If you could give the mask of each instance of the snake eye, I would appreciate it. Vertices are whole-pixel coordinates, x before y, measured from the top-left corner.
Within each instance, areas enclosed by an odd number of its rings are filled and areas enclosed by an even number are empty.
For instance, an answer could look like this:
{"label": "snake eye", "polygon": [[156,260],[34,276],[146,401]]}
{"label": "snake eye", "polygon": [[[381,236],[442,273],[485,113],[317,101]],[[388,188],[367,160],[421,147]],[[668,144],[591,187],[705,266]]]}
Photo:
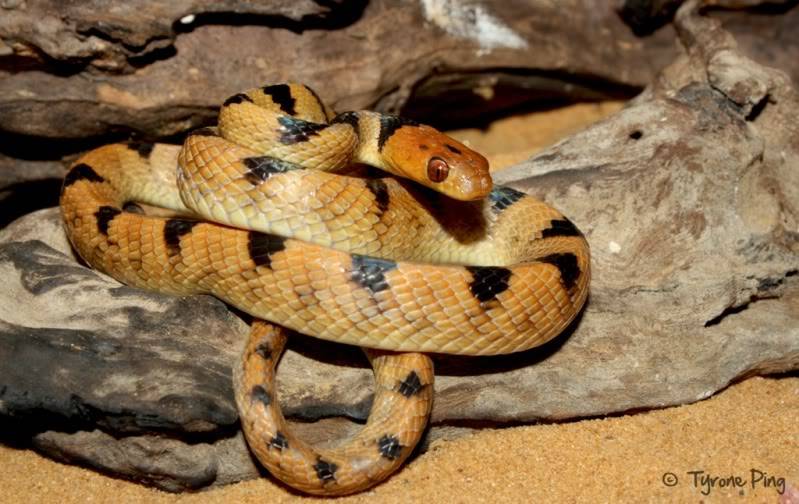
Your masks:
{"label": "snake eye", "polygon": [[449,173],[449,165],[441,158],[434,157],[429,160],[427,167],[427,174],[429,179],[433,182],[441,182],[445,180]]}

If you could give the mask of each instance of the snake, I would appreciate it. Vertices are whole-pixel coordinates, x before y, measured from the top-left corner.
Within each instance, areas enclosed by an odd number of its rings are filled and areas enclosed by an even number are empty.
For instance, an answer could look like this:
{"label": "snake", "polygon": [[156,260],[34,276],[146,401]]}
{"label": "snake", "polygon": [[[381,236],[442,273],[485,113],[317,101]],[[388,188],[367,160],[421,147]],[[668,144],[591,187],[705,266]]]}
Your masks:
{"label": "snake", "polygon": [[[527,350],[552,339],[570,325],[585,303],[591,278],[588,241],[574,223],[545,202],[512,188],[493,185],[486,157],[434,128],[400,116],[369,111],[333,112],[310,87],[295,83],[269,85],[233,95],[221,105],[217,125],[192,130],[181,145],[133,141],[104,145],[84,154],[72,164],[63,181],[59,204],[66,232],[77,254],[90,266],[130,286],[176,295],[211,294],[254,318],[239,365],[234,367],[234,391],[245,439],[260,463],[284,484],[312,495],[343,495],[365,490],[387,478],[401,466],[424,434],[433,404],[434,370],[430,354],[497,355]],[[289,337],[287,330],[364,348],[373,369],[376,389],[368,421],[354,437],[312,446],[293,434],[279,407],[275,369]],[[166,215],[149,207],[167,208]]]}

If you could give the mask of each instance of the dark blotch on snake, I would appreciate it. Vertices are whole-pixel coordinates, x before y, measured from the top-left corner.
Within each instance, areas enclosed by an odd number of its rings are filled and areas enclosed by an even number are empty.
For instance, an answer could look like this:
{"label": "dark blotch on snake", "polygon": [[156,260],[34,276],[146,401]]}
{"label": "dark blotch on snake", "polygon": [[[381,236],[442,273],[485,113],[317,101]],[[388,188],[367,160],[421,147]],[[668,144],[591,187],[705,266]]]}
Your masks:
{"label": "dark blotch on snake", "polygon": [[569,291],[573,288],[581,273],[576,256],[571,253],[556,253],[538,259],[538,261],[551,264],[557,267],[560,273],[561,281],[565,289]]}
{"label": "dark blotch on snake", "polygon": [[253,185],[258,185],[265,181],[272,175],[289,171],[301,168],[300,166],[293,163],[269,156],[257,156],[255,157],[243,158],[242,163],[250,170],[244,174],[244,178]]}
{"label": "dark blotch on snake", "polygon": [[289,448],[289,444],[287,439],[283,433],[279,431],[277,431],[275,436],[271,438],[269,442],[269,446],[277,449],[282,451]]}
{"label": "dark blotch on snake", "polygon": [[366,184],[367,188],[372,192],[375,198],[375,202],[381,216],[388,208],[389,204],[389,192],[386,183],[380,179],[367,179]]}
{"label": "dark blotch on snake", "polygon": [[473,276],[473,280],[469,285],[470,291],[475,298],[482,303],[490,301],[494,299],[508,288],[508,282],[511,275],[511,271],[505,267],[482,266],[467,266],[466,268]]}
{"label": "dark blotch on snake", "polygon": [[249,231],[248,236],[248,250],[251,260],[258,266],[262,266],[271,267],[271,255],[281,251],[285,249],[285,238],[255,231]]}
{"label": "dark blotch on snake", "polygon": [[118,215],[123,212],[119,209],[111,206],[101,206],[95,214],[94,214],[97,220],[98,229],[102,234],[107,235],[110,222]]}
{"label": "dark blotch on snake", "polygon": [[251,396],[252,400],[261,402],[265,406],[269,406],[272,401],[270,394],[260,385],[254,385],[251,390]]}
{"label": "dark blotch on snake", "polygon": [[407,398],[412,396],[418,393],[422,389],[422,384],[418,376],[415,371],[411,371],[404,380],[400,383],[398,388],[398,392]]}
{"label": "dark blotch on snake", "polygon": [[399,443],[399,439],[395,436],[386,434],[381,437],[378,441],[378,450],[383,457],[389,460],[395,460],[401,453],[403,446]]}
{"label": "dark blotch on snake", "polygon": [[224,101],[223,106],[224,107],[234,104],[240,104],[244,102],[248,102],[253,103],[253,101],[250,97],[243,93],[238,93],[228,98]]}
{"label": "dark blotch on snake", "polygon": [[390,260],[380,259],[356,254],[352,254],[352,270],[351,279],[361,286],[367,289],[373,294],[386,289],[389,287],[385,279],[385,273],[397,267],[397,263]]}
{"label": "dark blotch on snake", "polygon": [[198,221],[187,220],[183,219],[168,219],[164,226],[164,240],[167,246],[167,251],[168,255],[172,256],[180,254],[181,249],[180,244],[180,238],[184,235],[190,233],[193,227],[199,223]]}
{"label": "dark blotch on snake", "polygon": [[553,219],[550,224],[549,228],[545,229],[541,232],[542,238],[547,238],[557,236],[583,236],[577,227],[568,219],[564,217],[563,219]]}
{"label": "dark blotch on snake", "polygon": [[455,154],[462,154],[462,151],[455,147],[451,145],[447,144],[445,144],[445,147],[451,152]]}
{"label": "dark blotch on snake", "polygon": [[62,188],[65,188],[73,184],[78,181],[83,180],[91,182],[103,182],[106,180],[95,172],[93,168],[83,162],[74,166],[65,176]]}
{"label": "dark blotch on snake", "polygon": [[147,142],[133,141],[129,141],[126,145],[131,149],[135,151],[144,159],[149,159],[155,144]]}
{"label": "dark blotch on snake", "polygon": [[328,127],[328,124],[316,123],[288,116],[280,116],[277,122],[282,126],[278,131],[280,135],[279,141],[285,145],[291,145],[306,141],[312,136],[318,135],[318,132]]}
{"label": "dark blotch on snake", "polygon": [[380,131],[378,141],[378,150],[382,151],[385,144],[388,140],[395,132],[395,131],[404,126],[419,126],[419,123],[413,120],[395,115],[385,114],[380,115]]}
{"label": "dark blotch on snake", "polygon": [[272,350],[268,343],[262,342],[257,345],[255,349],[255,353],[265,360],[272,358]]}
{"label": "dark blotch on snake", "polygon": [[348,124],[352,127],[357,134],[359,134],[359,117],[358,112],[351,111],[338,114],[331,122],[331,124],[343,123]]}
{"label": "dark blotch on snake", "polygon": [[500,212],[507,208],[525,196],[525,193],[508,187],[501,186],[497,186],[493,188],[488,197],[491,202],[492,208],[495,212]]}
{"label": "dark blotch on snake", "polygon": [[262,92],[271,98],[273,102],[279,106],[281,110],[287,114],[292,115],[296,113],[295,105],[296,101],[292,95],[290,86],[286,84],[277,84],[262,88]]}
{"label": "dark blotch on snake", "polygon": [[329,462],[319,457],[316,464],[313,466],[316,472],[319,479],[323,482],[329,482],[335,480],[335,473],[339,467],[335,463]]}

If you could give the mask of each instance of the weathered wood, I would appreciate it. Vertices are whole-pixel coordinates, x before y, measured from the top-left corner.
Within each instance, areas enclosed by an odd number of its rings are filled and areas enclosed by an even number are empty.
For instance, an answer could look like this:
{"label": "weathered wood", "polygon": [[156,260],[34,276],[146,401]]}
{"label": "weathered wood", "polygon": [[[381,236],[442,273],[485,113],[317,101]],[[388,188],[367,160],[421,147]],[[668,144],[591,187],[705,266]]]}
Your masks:
{"label": "weathered wood", "polygon": [[[538,195],[558,207],[585,232],[592,248],[594,278],[588,307],[571,330],[542,348],[504,357],[436,357],[436,397],[430,436],[457,435],[469,427],[589,416],[698,401],[746,375],[799,370],[799,122],[799,93],[785,74],[748,59],[719,22],[702,14],[693,0],[677,11],[676,23],[681,55],[620,113],[561,142],[528,161],[496,174],[496,180]],[[228,372],[247,328],[212,298],[177,298],[134,291],[77,264],[62,233],[56,208],[27,216],[0,233],[0,395],[0,412],[4,425],[30,431],[34,444],[50,455],[175,490],[258,476],[237,433]],[[280,399],[288,415],[310,419],[332,416],[364,419],[371,400],[370,372],[358,349],[297,336],[280,366]],[[329,422],[305,426],[326,433]],[[165,449],[162,460],[148,460]]]}

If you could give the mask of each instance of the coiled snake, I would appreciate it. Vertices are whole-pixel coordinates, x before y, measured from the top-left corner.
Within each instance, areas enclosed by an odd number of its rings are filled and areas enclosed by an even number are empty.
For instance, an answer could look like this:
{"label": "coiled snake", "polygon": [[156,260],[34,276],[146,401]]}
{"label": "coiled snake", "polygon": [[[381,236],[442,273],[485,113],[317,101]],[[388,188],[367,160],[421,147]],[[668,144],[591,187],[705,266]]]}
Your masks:
{"label": "coiled snake", "polygon": [[[550,340],[569,324],[586,300],[589,280],[589,250],[583,235],[568,219],[546,204],[510,188],[492,187],[485,158],[432,128],[399,117],[368,112],[349,112],[334,116],[307,86],[281,83],[235,95],[221,107],[218,128],[197,130],[180,146],[135,143],[107,145],[87,153],[73,165],[64,180],[61,197],[62,216],[71,242],[85,262],[129,285],[181,295],[210,293],[257,318],[240,366],[235,371],[235,391],[244,433],[252,450],[273,475],[293,487],[311,494],[338,495],[366,489],[392,473],[412,451],[425,427],[432,403],[433,368],[427,352],[478,355],[502,354],[528,349]],[[375,373],[377,390],[368,422],[358,435],[334,449],[314,449],[292,435],[278,406],[275,390],[275,367],[286,341],[283,327],[321,338],[364,346]],[[133,201],[170,208],[182,216],[161,218],[123,210],[125,204]],[[342,173],[354,163],[366,163],[402,177],[356,177]]]}

